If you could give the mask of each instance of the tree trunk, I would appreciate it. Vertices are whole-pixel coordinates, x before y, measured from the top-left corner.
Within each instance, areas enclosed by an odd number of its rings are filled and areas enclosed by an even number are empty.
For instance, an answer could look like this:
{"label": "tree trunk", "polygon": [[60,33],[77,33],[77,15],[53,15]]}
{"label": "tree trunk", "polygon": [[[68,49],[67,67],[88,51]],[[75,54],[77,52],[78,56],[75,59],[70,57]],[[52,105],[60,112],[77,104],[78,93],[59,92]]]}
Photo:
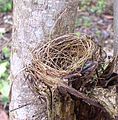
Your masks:
{"label": "tree trunk", "polygon": [[[34,48],[43,41],[47,38],[52,37],[54,38],[60,35],[67,33],[73,32],[76,15],[78,0],[14,0],[13,21],[14,19],[13,34],[12,48],[11,63],[11,73],[12,85],[11,92],[10,113],[10,120],[47,120],[47,103],[43,100],[39,99],[38,96],[33,93],[29,87],[27,82],[24,76],[24,69],[25,69],[27,65],[31,63],[31,55],[29,50]],[[73,115],[69,118],[68,113],[65,113],[68,119],[68,120],[74,120],[74,116]],[[70,104],[72,100],[68,100],[68,104]],[[72,113],[75,111],[72,107]],[[67,120],[66,117],[62,119]],[[58,111],[61,112],[65,112],[63,111]],[[64,113],[61,118],[63,117]]]}
{"label": "tree trunk", "polygon": [[118,1],[116,0],[114,0],[114,55],[118,55]]}
{"label": "tree trunk", "polygon": [[[114,15],[114,55],[117,59],[116,58],[115,71],[116,72],[118,73],[118,0],[114,0],[113,3],[114,13],[113,11]],[[116,100],[117,106],[118,104],[118,95],[117,93]],[[116,90],[118,94],[118,85],[116,85]],[[116,107],[117,109],[117,114],[118,112],[118,106]],[[118,117],[118,115],[116,116]],[[117,118],[117,119],[118,119],[118,118]]]}

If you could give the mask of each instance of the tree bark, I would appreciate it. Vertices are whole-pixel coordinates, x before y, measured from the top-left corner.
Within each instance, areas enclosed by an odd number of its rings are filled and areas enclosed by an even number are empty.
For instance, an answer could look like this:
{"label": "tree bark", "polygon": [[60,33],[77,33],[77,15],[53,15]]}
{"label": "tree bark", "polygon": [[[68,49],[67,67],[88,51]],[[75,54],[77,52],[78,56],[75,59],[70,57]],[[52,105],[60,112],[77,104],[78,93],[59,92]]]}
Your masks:
{"label": "tree bark", "polygon": [[115,56],[118,55],[118,1],[116,0],[114,0],[114,54]]}
{"label": "tree bark", "polygon": [[[114,55],[117,59],[116,58],[115,71],[116,72],[118,73],[118,1],[116,0],[114,0],[113,2],[113,6],[114,10],[113,8],[114,12],[113,10],[114,16]],[[118,105],[118,96],[118,95],[117,93],[116,100],[117,105]],[[118,94],[118,92],[118,85],[116,85],[116,90]],[[117,106],[116,105],[117,111],[118,114],[118,106]],[[118,115],[116,116],[118,117]],[[118,118],[117,118],[117,119],[118,119]]]}
{"label": "tree bark", "polygon": [[[48,113],[47,112],[47,105],[46,101],[42,100],[39,99],[38,96],[33,93],[29,87],[27,82],[24,76],[24,69],[25,69],[27,65],[31,63],[31,55],[29,49],[33,49],[39,44],[43,41],[50,37],[54,38],[60,35],[62,35],[66,33],[69,33],[74,31],[74,26],[76,15],[78,0],[14,0],[13,21],[14,19],[13,33],[12,37],[13,39],[12,44],[11,65],[11,73],[12,85],[11,92],[10,113],[10,120],[47,120]],[[74,120],[72,115],[70,119],[68,115],[66,115],[70,120]],[[75,111],[72,109],[71,107],[72,111]],[[65,111],[61,111],[59,112],[63,112]],[[61,118],[64,117],[63,115]],[[70,101],[69,104],[71,103]]]}

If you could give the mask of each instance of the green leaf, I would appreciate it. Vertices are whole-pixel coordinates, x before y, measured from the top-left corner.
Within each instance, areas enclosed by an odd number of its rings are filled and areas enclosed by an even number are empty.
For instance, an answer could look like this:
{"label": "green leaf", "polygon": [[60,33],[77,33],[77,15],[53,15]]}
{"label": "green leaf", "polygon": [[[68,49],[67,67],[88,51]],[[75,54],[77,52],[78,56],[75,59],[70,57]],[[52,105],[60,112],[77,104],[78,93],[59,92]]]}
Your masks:
{"label": "green leaf", "polygon": [[3,12],[7,12],[11,11],[13,7],[13,3],[12,0],[0,0],[0,11]]}
{"label": "green leaf", "polygon": [[81,34],[80,32],[76,32],[76,34],[79,38]]}
{"label": "green leaf", "polygon": [[2,100],[3,104],[7,104],[9,102],[9,98],[4,96],[3,95]]}
{"label": "green leaf", "polygon": [[10,87],[10,83],[7,81],[1,80],[0,83],[0,94],[1,92],[2,96],[7,97],[9,96]]}
{"label": "green leaf", "polygon": [[3,55],[4,54],[6,58],[10,57],[10,51],[8,47],[4,47],[2,51],[3,51]]}
{"label": "green leaf", "polygon": [[6,62],[1,63],[0,66],[0,78],[2,75],[6,70],[6,68],[8,64],[7,60]]}
{"label": "green leaf", "polygon": [[11,2],[8,2],[10,3],[7,3],[6,7],[7,5],[7,11],[11,11],[13,6]]}

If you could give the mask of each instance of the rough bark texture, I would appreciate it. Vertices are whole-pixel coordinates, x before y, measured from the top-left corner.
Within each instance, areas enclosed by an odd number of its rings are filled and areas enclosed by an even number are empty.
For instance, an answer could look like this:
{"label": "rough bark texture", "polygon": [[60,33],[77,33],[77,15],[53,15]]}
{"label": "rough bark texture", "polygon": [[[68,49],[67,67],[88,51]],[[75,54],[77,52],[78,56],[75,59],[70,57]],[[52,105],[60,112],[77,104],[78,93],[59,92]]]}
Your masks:
{"label": "rough bark texture", "polygon": [[[118,0],[114,0],[113,2],[114,14],[114,56],[117,56],[118,58]],[[118,74],[118,60],[117,58],[115,69],[115,70]],[[117,93],[116,101],[118,106],[118,94]],[[118,93],[118,89],[118,85],[116,86],[117,92]],[[118,114],[118,107],[117,105],[117,112]],[[117,119],[118,119],[118,118],[117,117]],[[117,116],[118,116],[118,115],[117,115]]]}
{"label": "rough bark texture", "polygon": [[[47,104],[46,102],[39,99],[38,96],[33,94],[31,90],[30,90],[23,74],[23,71],[28,64],[31,63],[31,55],[29,50],[31,47],[31,49],[35,48],[37,44],[39,44],[44,40],[49,37],[55,37],[66,33],[73,32],[74,28],[74,23],[76,15],[76,12],[78,0],[14,0],[14,13],[13,40],[12,45],[11,66],[11,76],[13,84],[12,85],[11,93],[10,112],[10,120],[46,120],[47,118]],[[68,119],[69,120],[73,120],[73,114],[69,119],[68,113],[65,114],[67,114],[68,115],[66,115]],[[70,105],[71,101],[69,100],[68,99],[69,103],[65,105]],[[67,120],[66,118],[64,119],[65,115],[61,117],[64,120]],[[66,111],[58,111],[60,116],[60,112],[64,112]],[[73,113],[74,110],[71,108]],[[65,110],[68,112],[69,110]]]}
{"label": "rough bark texture", "polygon": [[118,1],[116,0],[114,0],[114,55],[118,55]]}

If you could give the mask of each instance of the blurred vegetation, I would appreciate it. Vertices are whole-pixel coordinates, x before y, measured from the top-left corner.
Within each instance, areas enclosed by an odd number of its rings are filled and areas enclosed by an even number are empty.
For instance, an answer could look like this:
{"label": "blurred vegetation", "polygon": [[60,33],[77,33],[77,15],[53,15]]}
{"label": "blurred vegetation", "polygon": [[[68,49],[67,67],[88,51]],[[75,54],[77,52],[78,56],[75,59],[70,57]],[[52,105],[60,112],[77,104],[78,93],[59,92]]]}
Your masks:
{"label": "blurred vegetation", "polygon": [[82,26],[86,28],[91,27],[92,23],[91,19],[90,18],[85,16],[81,16],[81,17],[77,19],[76,24],[77,28],[78,27]]}
{"label": "blurred vegetation", "polygon": [[[9,96],[10,84],[10,80],[7,78],[9,78],[10,66],[10,49],[9,47],[5,47],[1,50],[3,51],[0,51],[0,102],[1,100],[3,104],[6,105],[9,101]],[[0,0],[0,12],[3,13],[11,12],[13,7],[13,3],[12,0]],[[4,37],[5,31],[1,32],[0,33],[0,39],[2,39],[3,35]]]}
{"label": "blurred vegetation", "polygon": [[11,0],[0,0],[0,12],[7,12],[12,11],[13,5],[13,1]]}
{"label": "blurred vegetation", "polygon": [[106,1],[108,0],[82,0],[80,5],[80,9],[83,11],[86,11],[97,14],[98,15],[102,14],[104,11],[106,7]]}
{"label": "blurred vegetation", "polygon": [[6,48],[3,48],[2,53],[2,58],[0,60],[0,93],[2,96],[1,95],[2,99],[2,102],[5,104],[7,104],[9,100],[9,96],[8,98],[9,94],[10,86],[10,80],[8,79],[9,75],[10,67],[10,59],[9,61],[10,57],[10,49],[8,47],[4,47]]}
{"label": "blurred vegetation", "polygon": [[[78,27],[80,28],[84,30],[84,29],[88,29],[93,30],[92,32],[94,31],[96,38],[101,38],[101,30],[96,27],[96,29],[93,25],[95,24],[92,24],[96,21],[94,21],[95,19],[93,18],[100,17],[104,14],[102,13],[105,13],[107,6],[107,0],[81,0],[80,4],[79,5],[79,16],[76,20],[76,24],[75,24],[78,29]],[[94,17],[89,17],[89,16],[93,16]]]}

